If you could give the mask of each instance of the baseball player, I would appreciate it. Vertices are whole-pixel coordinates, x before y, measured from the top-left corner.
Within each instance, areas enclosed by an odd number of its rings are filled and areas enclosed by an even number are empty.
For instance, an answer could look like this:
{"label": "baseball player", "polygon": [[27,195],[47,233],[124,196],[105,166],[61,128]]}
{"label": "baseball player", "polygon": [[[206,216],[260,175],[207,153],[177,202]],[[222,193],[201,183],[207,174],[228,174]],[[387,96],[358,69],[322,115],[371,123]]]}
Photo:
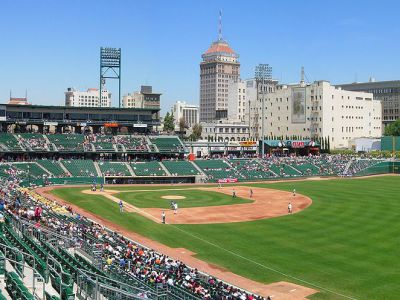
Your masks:
{"label": "baseball player", "polygon": [[289,202],[288,207],[288,214],[291,214],[292,212],[292,206],[291,202]]}
{"label": "baseball player", "polygon": [[162,220],[162,224],[165,224],[166,220],[166,216],[165,211],[162,211],[162,215],[161,216]]}
{"label": "baseball player", "polygon": [[174,213],[176,216],[178,209],[178,205],[175,201],[174,206]]}
{"label": "baseball player", "polygon": [[123,211],[123,204],[122,200],[120,200],[119,205],[120,209],[120,213],[124,212]]}
{"label": "baseball player", "polygon": [[293,197],[297,196],[296,195],[296,189],[293,189]]}
{"label": "baseball player", "polygon": [[236,198],[236,192],[234,188],[232,191],[232,198]]}
{"label": "baseball player", "polygon": [[253,191],[250,187],[250,198],[254,197],[253,196]]}

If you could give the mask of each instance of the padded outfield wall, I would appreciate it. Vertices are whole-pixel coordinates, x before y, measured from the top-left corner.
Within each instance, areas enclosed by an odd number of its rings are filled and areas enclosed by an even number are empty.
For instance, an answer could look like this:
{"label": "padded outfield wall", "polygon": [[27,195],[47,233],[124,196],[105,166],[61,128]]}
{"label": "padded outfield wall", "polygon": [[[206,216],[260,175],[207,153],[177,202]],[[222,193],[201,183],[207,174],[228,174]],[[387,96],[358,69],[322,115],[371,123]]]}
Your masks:
{"label": "padded outfield wall", "polygon": [[390,173],[400,174],[400,161],[385,161],[372,166],[366,169],[359,172],[358,172],[356,176],[364,176],[382,174],[392,174]]}
{"label": "padded outfield wall", "polygon": [[400,136],[383,136],[381,139],[381,150],[384,151],[400,151]]}

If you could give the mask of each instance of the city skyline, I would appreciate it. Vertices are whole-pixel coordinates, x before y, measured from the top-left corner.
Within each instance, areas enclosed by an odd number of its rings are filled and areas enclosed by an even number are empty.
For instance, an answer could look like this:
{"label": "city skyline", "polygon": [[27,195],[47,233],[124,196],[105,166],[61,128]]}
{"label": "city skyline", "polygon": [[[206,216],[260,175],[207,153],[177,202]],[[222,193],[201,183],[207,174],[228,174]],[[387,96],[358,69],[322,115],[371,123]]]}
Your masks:
{"label": "city skyline", "polygon": [[[78,5],[78,1],[54,3],[50,1],[31,3],[27,1],[6,1],[3,6],[8,13],[0,21],[3,46],[0,50],[3,58],[0,90],[1,104],[7,101],[11,89],[15,97],[24,96],[27,89],[29,100],[35,104],[63,105],[65,90],[71,86],[79,89],[98,88],[99,64],[99,50],[101,46],[122,47],[122,95],[137,89],[141,85],[152,85],[154,90],[163,94],[161,102],[163,115],[176,100],[184,100],[188,103],[199,104],[199,64],[202,54],[218,36],[218,12],[222,10],[223,36],[240,56],[242,79],[251,78],[258,63],[269,63],[273,68],[273,77],[284,83],[298,82],[300,78],[300,67],[304,65],[308,81],[324,79],[336,84],[349,83],[356,81],[368,81],[370,76],[380,80],[398,79],[399,61],[397,57],[399,42],[392,37],[398,35],[399,29],[392,22],[398,3],[383,0],[379,5],[365,0],[363,7],[343,1],[319,4],[315,1],[300,4],[289,1],[278,4],[256,1],[239,8],[227,1],[192,3],[177,1],[166,4],[160,1],[144,3],[120,2],[122,9],[111,16],[106,16],[107,9],[102,1],[97,5],[90,1]],[[116,83],[110,81],[107,86],[113,94],[113,106],[117,105]],[[318,4],[318,14],[311,13]],[[387,11],[384,4],[394,8]],[[106,18],[107,27],[100,22]]]}

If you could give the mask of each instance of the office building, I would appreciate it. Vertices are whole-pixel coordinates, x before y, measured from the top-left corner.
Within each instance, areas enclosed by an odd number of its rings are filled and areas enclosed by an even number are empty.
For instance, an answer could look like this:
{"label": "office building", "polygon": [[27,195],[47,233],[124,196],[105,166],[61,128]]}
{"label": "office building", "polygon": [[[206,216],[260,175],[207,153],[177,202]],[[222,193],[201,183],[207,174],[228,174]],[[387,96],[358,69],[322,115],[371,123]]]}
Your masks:
{"label": "office building", "polygon": [[[347,91],[332,85],[326,81],[316,81],[310,84],[303,83],[291,85],[278,84],[269,92],[262,96],[258,90],[258,96],[250,100],[250,105],[254,112],[250,115],[256,120],[250,123],[256,133],[255,140],[262,137],[261,130],[262,116],[264,116],[264,138],[277,137],[289,138],[293,136],[312,139],[325,138],[329,139],[331,149],[340,148],[348,148],[350,141],[356,138],[366,137],[371,138],[380,137],[382,129],[381,108],[381,101],[373,99],[373,94],[364,92]],[[251,91],[248,85],[246,91]],[[264,107],[264,113],[261,112]]]}
{"label": "office building", "polygon": [[199,123],[199,107],[198,105],[188,104],[184,101],[178,101],[172,106],[171,111],[173,113],[175,121],[176,129],[179,130],[179,121],[182,117],[185,121],[186,124],[190,129],[194,124]]}
{"label": "office building", "polygon": [[228,118],[228,85],[230,80],[237,81],[240,77],[240,64],[238,60],[239,55],[233,50],[226,41],[222,39],[221,29],[217,41],[213,42],[207,51],[202,56],[202,61],[200,64],[200,122],[211,122],[217,120]]}
{"label": "office building", "polygon": [[381,100],[382,104],[382,116],[383,128],[388,125],[400,118],[400,80],[388,81],[375,81],[372,79],[368,82],[358,83],[344,84],[336,85],[345,90],[354,91],[362,91],[372,93],[375,100]]}
{"label": "office building", "polygon": [[122,101],[122,107],[125,108],[160,108],[160,98],[162,94],[160,93],[154,93],[152,90],[152,86],[141,86],[141,87],[140,91],[133,92],[123,96]]}
{"label": "office building", "polygon": [[90,88],[86,91],[79,91],[73,88],[68,88],[65,94],[65,106],[74,107],[111,107],[111,93],[106,90],[102,90],[102,94],[101,101],[99,101],[99,90],[95,88]]}

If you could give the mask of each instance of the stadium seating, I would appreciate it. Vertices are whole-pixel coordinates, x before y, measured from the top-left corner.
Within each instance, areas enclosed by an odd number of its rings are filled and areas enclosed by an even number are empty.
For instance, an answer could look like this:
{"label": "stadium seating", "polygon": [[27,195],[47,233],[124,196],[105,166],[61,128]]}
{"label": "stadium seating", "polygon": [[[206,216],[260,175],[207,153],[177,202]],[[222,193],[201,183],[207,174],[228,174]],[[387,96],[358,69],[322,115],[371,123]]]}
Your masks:
{"label": "stadium seating", "polygon": [[98,176],[97,171],[92,160],[64,160],[61,162],[65,167],[69,172],[70,172],[72,176],[84,176],[89,177]]}
{"label": "stadium seating", "polygon": [[302,174],[289,165],[285,163],[277,163],[279,164],[270,163],[269,166],[271,170],[272,171],[279,176],[284,177],[300,176]]}
{"label": "stadium seating", "polygon": [[64,177],[68,176],[64,170],[61,166],[60,162],[56,161],[43,159],[44,160],[38,160],[37,163],[50,172],[53,177]]}
{"label": "stadium seating", "polygon": [[110,135],[96,135],[90,138],[91,143],[94,147],[95,151],[100,152],[115,152],[114,143],[114,136]]}
{"label": "stadium seating", "polygon": [[241,180],[253,180],[268,179],[277,176],[269,170],[269,168],[261,164],[258,160],[250,159],[233,159],[229,161],[234,169],[235,168],[236,172],[238,176]]}
{"label": "stadium seating", "polygon": [[201,175],[201,172],[200,172],[195,168],[191,162],[187,161],[176,161],[164,160],[162,163],[174,177],[176,174],[177,176],[186,175]]}
{"label": "stadium seating", "polygon": [[164,170],[162,168],[159,162],[153,161],[151,162],[135,162],[131,163],[131,166],[134,172],[137,176],[165,176],[166,174]]}
{"label": "stadium seating", "polygon": [[83,135],[71,134],[53,134],[51,135],[47,135],[48,138],[50,142],[54,144],[59,152],[83,152],[84,150],[84,137]]}
{"label": "stadium seating", "polygon": [[17,169],[22,171],[21,176],[26,177],[30,176],[32,178],[37,178],[35,179],[43,178],[44,175],[47,176],[50,174],[40,167],[35,163],[13,163],[13,166]]}
{"label": "stadium seating", "polygon": [[132,176],[125,163],[121,162],[120,162],[119,162],[99,161],[98,164],[101,171],[105,176]]}
{"label": "stadium seating", "polygon": [[14,134],[6,133],[0,133],[0,148],[3,148],[1,149],[11,152],[17,152],[24,151],[20,144],[16,138]]}
{"label": "stadium seating", "polygon": [[309,162],[306,160],[302,160],[294,163],[291,163],[290,166],[291,166],[300,172],[302,176],[310,176],[321,175],[320,173],[320,169],[313,164]]}
{"label": "stadium seating", "polygon": [[35,300],[35,298],[31,293],[24,285],[20,277],[14,272],[7,272],[5,278],[6,289],[9,294],[12,298],[12,299],[31,300]]}
{"label": "stadium seating", "polygon": [[160,153],[183,153],[184,149],[183,145],[178,137],[167,137],[160,136],[156,137],[151,137],[150,140],[153,144],[155,144],[158,149]]}
{"label": "stadium seating", "polygon": [[146,152],[148,151],[146,139],[143,137],[134,136],[126,135],[119,135],[115,137],[118,148],[122,150],[121,146],[125,146],[124,147],[127,152],[138,152],[138,153],[142,152]]}
{"label": "stadium seating", "polygon": [[23,146],[23,147],[29,151],[48,151],[47,141],[42,134],[34,133],[18,133],[20,134],[16,134],[17,138]]}
{"label": "stadium seating", "polygon": [[349,176],[356,175],[359,173],[363,173],[363,171],[381,163],[383,161],[379,159],[355,159],[351,161],[350,162],[350,163],[345,174]]}
{"label": "stadium seating", "polygon": [[211,159],[209,160],[196,160],[195,163],[208,177],[208,180],[214,180],[230,178],[238,178],[238,176],[234,169],[228,164],[223,160],[219,159]]}

